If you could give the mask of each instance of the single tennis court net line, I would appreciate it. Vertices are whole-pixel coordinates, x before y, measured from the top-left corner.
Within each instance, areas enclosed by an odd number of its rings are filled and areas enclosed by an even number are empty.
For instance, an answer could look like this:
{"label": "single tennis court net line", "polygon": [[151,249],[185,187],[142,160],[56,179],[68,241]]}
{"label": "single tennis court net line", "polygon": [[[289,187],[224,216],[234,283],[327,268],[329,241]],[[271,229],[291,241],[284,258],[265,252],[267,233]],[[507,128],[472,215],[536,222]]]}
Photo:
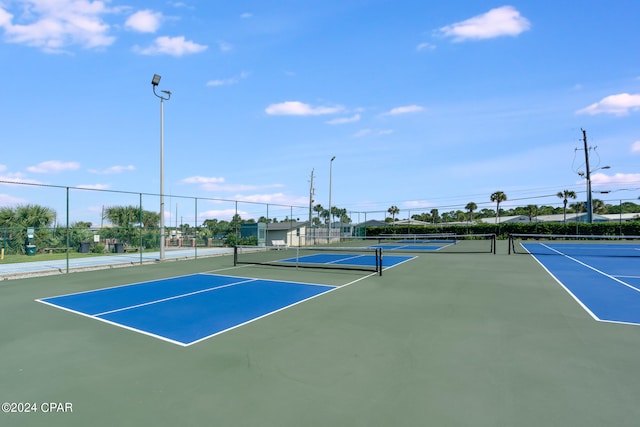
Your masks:
{"label": "single tennis court net line", "polygon": [[371,271],[382,275],[382,261],[383,257],[381,248],[357,247],[320,247],[312,246],[292,247],[252,246],[234,246],[234,266],[245,264],[262,265],[283,267],[333,269]]}
{"label": "single tennis court net line", "polygon": [[419,243],[442,242],[448,242],[455,243],[456,233],[432,233],[430,234],[381,234],[377,236],[380,243],[387,241],[395,241],[405,243]]}
{"label": "single tennis court net line", "polygon": [[508,254],[553,255],[582,256],[615,257],[640,257],[640,236],[586,235],[531,234],[509,234]]}
{"label": "single tennis court net line", "polygon": [[396,234],[382,235],[367,237],[356,237],[343,239],[344,243],[349,245],[360,246],[364,245],[372,248],[380,248],[387,252],[432,253],[496,253],[496,236],[494,233],[476,234],[466,234],[442,233],[440,234],[420,234],[410,235]]}

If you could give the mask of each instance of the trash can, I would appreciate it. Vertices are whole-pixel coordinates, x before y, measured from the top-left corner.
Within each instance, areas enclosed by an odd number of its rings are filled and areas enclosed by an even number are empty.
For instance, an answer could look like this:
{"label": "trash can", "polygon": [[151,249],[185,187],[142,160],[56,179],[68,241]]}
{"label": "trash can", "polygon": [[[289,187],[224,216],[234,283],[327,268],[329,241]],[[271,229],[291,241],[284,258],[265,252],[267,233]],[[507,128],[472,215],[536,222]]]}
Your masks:
{"label": "trash can", "polygon": [[81,242],[79,248],[79,252],[82,253],[89,253],[90,249],[90,243],[88,242]]}
{"label": "trash can", "polygon": [[114,245],[115,253],[124,253],[124,244],[122,243],[115,243]]}
{"label": "trash can", "polygon": [[26,255],[29,256],[35,256],[36,254],[36,245],[26,245]]}

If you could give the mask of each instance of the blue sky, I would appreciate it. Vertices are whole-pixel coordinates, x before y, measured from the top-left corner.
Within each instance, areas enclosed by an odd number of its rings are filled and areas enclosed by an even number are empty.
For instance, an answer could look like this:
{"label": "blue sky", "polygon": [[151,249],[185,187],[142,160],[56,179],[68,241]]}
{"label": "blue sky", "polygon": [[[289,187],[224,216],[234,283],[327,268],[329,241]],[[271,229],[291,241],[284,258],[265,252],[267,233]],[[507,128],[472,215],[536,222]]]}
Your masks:
{"label": "blue sky", "polygon": [[[581,128],[587,131],[594,191],[611,191],[593,196],[605,200],[636,200],[640,194],[640,87],[640,4],[637,0],[597,1],[454,1],[440,2],[368,0],[280,1],[170,1],[0,0],[1,119],[0,181],[4,181],[150,193],[159,193],[160,102],[152,92],[151,79],[155,73],[163,76],[158,89],[172,91],[171,99],[165,103],[165,190],[167,194],[307,207],[313,170],[316,202],[328,207],[330,179],[333,205],[355,212],[385,211],[393,204],[401,209],[400,218],[436,208],[442,212],[461,209],[470,201],[482,208],[496,208],[488,199],[494,191],[504,191],[510,200],[501,206],[562,203],[554,194],[565,189],[577,191],[579,200],[585,200],[584,155]],[[0,184],[0,207],[35,202],[65,212],[65,196],[62,190]],[[99,206],[138,203],[136,197],[74,191],[72,220],[99,222]],[[188,210],[175,198],[167,201],[168,221],[191,222],[213,217],[226,220],[236,207],[229,203],[210,203]],[[243,218],[262,215],[261,210],[239,209]]]}

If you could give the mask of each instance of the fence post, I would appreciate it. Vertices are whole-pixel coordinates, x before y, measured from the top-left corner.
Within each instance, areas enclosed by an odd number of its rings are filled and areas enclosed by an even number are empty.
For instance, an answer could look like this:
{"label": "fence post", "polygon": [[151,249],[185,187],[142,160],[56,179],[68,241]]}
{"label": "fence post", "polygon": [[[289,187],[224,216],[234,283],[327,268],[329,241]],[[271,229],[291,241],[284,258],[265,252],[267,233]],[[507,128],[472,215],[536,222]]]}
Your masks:
{"label": "fence post", "polygon": [[69,200],[70,188],[66,186],[66,251],[65,249],[66,255],[66,273],[69,274],[69,262],[70,244],[69,211]]}

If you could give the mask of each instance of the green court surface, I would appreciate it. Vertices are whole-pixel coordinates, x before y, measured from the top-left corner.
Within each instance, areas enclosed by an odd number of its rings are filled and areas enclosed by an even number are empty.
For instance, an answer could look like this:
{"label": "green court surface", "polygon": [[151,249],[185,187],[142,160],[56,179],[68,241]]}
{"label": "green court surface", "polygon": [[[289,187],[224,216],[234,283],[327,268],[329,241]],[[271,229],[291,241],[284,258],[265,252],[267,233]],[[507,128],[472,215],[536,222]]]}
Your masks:
{"label": "green court surface", "polygon": [[[36,413],[0,413],[1,426],[235,426],[638,426],[640,326],[597,322],[529,255],[507,255],[506,241],[498,242],[497,254],[418,254],[416,259],[386,270],[381,277],[367,272],[250,266],[234,268],[231,255],[0,282],[0,320],[3,332],[0,342],[0,401],[35,405]],[[343,286],[340,288],[185,348],[161,340],[40,303],[36,299],[199,272]]]}

